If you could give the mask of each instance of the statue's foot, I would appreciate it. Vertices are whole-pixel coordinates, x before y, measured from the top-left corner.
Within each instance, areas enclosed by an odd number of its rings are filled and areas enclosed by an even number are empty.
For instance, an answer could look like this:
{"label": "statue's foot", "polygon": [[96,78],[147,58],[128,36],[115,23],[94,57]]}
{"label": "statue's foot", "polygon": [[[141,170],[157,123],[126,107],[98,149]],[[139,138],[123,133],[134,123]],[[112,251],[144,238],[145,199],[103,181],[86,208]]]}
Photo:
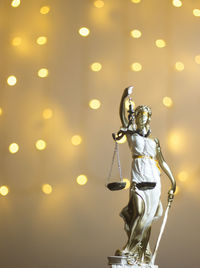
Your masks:
{"label": "statue's foot", "polygon": [[147,265],[148,264],[150,263],[152,258],[152,254],[151,251],[147,250],[146,250],[144,257],[144,261]]}
{"label": "statue's foot", "polygon": [[125,249],[122,250],[118,249],[117,249],[115,253],[115,256],[128,256],[129,255],[129,251]]}

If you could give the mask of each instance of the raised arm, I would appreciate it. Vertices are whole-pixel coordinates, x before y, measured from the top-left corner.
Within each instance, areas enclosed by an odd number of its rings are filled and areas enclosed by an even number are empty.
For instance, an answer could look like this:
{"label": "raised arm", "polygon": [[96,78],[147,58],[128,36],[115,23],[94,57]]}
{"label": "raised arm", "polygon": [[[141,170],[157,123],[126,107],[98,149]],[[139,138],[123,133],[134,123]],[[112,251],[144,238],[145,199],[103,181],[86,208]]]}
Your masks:
{"label": "raised arm", "polygon": [[121,99],[119,112],[120,116],[120,119],[122,123],[122,127],[126,128],[128,125],[128,121],[126,117],[125,110],[125,101],[128,96],[132,94],[133,86],[129,86],[131,87],[127,87],[124,91]]}

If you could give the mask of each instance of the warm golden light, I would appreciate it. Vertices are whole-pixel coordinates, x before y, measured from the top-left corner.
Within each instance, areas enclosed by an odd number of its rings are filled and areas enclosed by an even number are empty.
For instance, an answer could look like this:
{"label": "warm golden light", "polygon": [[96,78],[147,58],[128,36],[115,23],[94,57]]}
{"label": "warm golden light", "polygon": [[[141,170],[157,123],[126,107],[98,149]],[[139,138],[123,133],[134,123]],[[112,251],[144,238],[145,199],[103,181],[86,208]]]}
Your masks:
{"label": "warm golden light", "polygon": [[44,150],[46,147],[46,142],[45,141],[40,139],[41,140],[37,140],[35,144],[35,145],[38,150]]}
{"label": "warm golden light", "polygon": [[9,145],[9,149],[10,153],[15,154],[13,153],[17,153],[19,149],[19,145],[17,143],[13,143]]}
{"label": "warm golden light", "polygon": [[164,96],[163,101],[164,106],[169,107],[171,107],[173,104],[173,102],[171,98],[169,97],[165,97]]}
{"label": "warm golden light", "polygon": [[179,171],[178,177],[179,181],[184,182],[188,179],[189,176],[187,172],[185,171],[181,171],[180,173]]}
{"label": "warm golden light", "polygon": [[195,62],[198,64],[200,64],[200,55],[196,55],[195,58]]}
{"label": "warm golden light", "polygon": [[96,0],[95,2],[94,0],[94,6],[98,8],[102,8],[104,5],[104,1],[100,0]]}
{"label": "warm golden light", "polygon": [[44,6],[40,8],[40,13],[44,15],[48,13],[49,13],[50,9],[50,6]]}
{"label": "warm golden light", "polygon": [[175,130],[171,132],[168,137],[168,143],[170,150],[176,153],[181,152],[185,145],[185,139],[184,132],[179,130]]}
{"label": "warm golden light", "polygon": [[9,192],[9,188],[6,186],[4,185],[0,187],[0,193],[2,196],[6,196]]}
{"label": "warm golden light", "polygon": [[90,34],[90,30],[87,28],[85,27],[83,27],[79,29],[79,34],[84,37],[86,37]]}
{"label": "warm golden light", "polygon": [[200,9],[193,9],[193,15],[197,17],[200,17]]}
{"label": "warm golden light", "polygon": [[0,117],[2,115],[3,111],[3,110],[0,106]]}
{"label": "warm golden light", "polygon": [[175,65],[175,69],[178,71],[183,71],[184,69],[184,64],[181,62],[176,62]]}
{"label": "warm golden light", "polygon": [[126,178],[123,178],[123,182],[126,182],[126,185],[124,189],[128,189],[130,186],[130,180]]}
{"label": "warm golden light", "polygon": [[79,135],[74,135],[71,139],[71,143],[76,146],[81,144],[82,140],[81,136]]}
{"label": "warm golden light", "polygon": [[172,2],[173,6],[177,7],[181,7],[182,5],[182,1],[178,0],[173,0]]}
{"label": "warm golden light", "polygon": [[131,69],[136,72],[138,72],[142,70],[142,65],[140,63],[136,62],[131,65]]}
{"label": "warm golden light", "polygon": [[9,86],[14,86],[17,82],[17,78],[14,76],[12,75],[7,78],[7,82]]}
{"label": "warm golden light", "polygon": [[43,36],[39,36],[41,37],[38,37],[36,41],[38,45],[43,45],[47,43],[47,37]]}
{"label": "warm golden light", "polygon": [[140,3],[142,1],[140,0],[131,0],[132,3]]}
{"label": "warm golden light", "polygon": [[14,39],[13,37],[12,44],[14,46],[20,46],[22,42],[22,39],[19,37],[15,37]]}
{"label": "warm golden light", "polygon": [[176,190],[174,194],[176,195],[179,194],[180,190],[179,186],[176,186]]}
{"label": "warm golden light", "polygon": [[52,118],[53,114],[53,111],[51,109],[47,108],[45,110],[44,108],[42,115],[44,119],[48,119]]}
{"label": "warm golden light", "polygon": [[142,34],[141,31],[140,31],[136,29],[135,29],[130,32],[130,33],[133,38],[140,38]]}
{"label": "warm golden light", "polygon": [[162,48],[166,46],[166,44],[165,40],[161,39],[157,39],[155,42],[157,47],[160,48]]}
{"label": "warm golden light", "polygon": [[14,7],[18,7],[20,4],[20,0],[14,0],[11,2],[11,6]]}
{"label": "warm golden light", "polygon": [[102,69],[102,65],[98,62],[94,62],[96,63],[91,64],[91,70],[95,72],[97,72],[101,70]]}
{"label": "warm golden light", "polygon": [[[128,111],[129,109],[129,107],[130,103],[128,99],[125,101],[125,107]],[[133,105],[133,109],[135,109],[135,104],[131,99],[131,104]]]}
{"label": "warm golden light", "polygon": [[47,194],[51,194],[52,192],[52,186],[48,184],[44,184],[43,183],[42,188],[43,193]]}
{"label": "warm golden light", "polygon": [[48,69],[44,68],[40,69],[38,72],[38,76],[42,78],[44,78],[48,76]]}
{"label": "warm golden light", "polygon": [[99,109],[101,105],[101,102],[97,99],[92,99],[91,101],[90,99],[89,106],[91,109]]}
{"label": "warm golden light", "polygon": [[127,140],[126,135],[125,135],[119,140],[117,140],[117,143],[122,144],[126,142]]}
{"label": "warm golden light", "polygon": [[79,175],[76,180],[79,185],[85,185],[87,182],[87,177],[84,175]]}

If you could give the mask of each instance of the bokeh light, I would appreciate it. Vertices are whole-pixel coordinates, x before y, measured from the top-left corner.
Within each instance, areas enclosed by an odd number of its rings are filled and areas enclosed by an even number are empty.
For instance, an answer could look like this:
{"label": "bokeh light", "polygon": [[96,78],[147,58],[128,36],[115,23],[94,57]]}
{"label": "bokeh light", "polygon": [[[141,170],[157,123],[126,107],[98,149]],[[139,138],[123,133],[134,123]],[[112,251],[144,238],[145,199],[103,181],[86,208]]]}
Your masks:
{"label": "bokeh light", "polygon": [[45,110],[44,108],[42,115],[44,119],[48,119],[52,118],[53,114],[53,113],[52,109],[48,108],[46,108]]}
{"label": "bokeh light", "polygon": [[176,190],[174,194],[176,195],[179,194],[180,190],[179,186],[176,186]]}
{"label": "bokeh light", "polygon": [[13,86],[16,85],[17,81],[17,78],[13,75],[12,75],[7,78],[7,82],[9,86]]}
{"label": "bokeh light", "polygon": [[84,37],[86,37],[90,34],[90,30],[86,27],[83,27],[79,29],[79,34]]}
{"label": "bokeh light", "polygon": [[158,48],[162,48],[166,46],[166,44],[165,40],[161,39],[157,39],[155,42],[155,43]]}
{"label": "bokeh light", "polygon": [[76,146],[81,144],[82,140],[81,136],[79,135],[74,135],[73,137],[72,135],[71,142],[72,144]]}
{"label": "bokeh light", "polygon": [[117,143],[122,144],[126,142],[127,140],[126,135],[125,135],[119,140],[117,140]]}
{"label": "bokeh light", "polygon": [[44,150],[46,147],[46,142],[44,140],[40,139],[41,140],[37,140],[35,144],[36,148],[36,149],[40,150]]}
{"label": "bokeh light", "polygon": [[22,39],[20,37],[16,37],[12,39],[12,45],[15,46],[20,46],[22,43]]}
{"label": "bokeh light", "polygon": [[0,187],[0,193],[2,196],[6,196],[9,192],[9,188],[6,186],[4,185]]}
{"label": "bokeh light", "polygon": [[179,130],[174,130],[170,132],[168,136],[168,142],[169,148],[172,152],[177,153],[182,151],[186,144],[185,143],[185,136],[183,131]]}
{"label": "bokeh light", "polygon": [[193,9],[193,15],[197,17],[200,17],[200,9]]}
{"label": "bokeh light", "polygon": [[50,12],[50,6],[44,6],[40,8],[40,13],[44,15]]}
{"label": "bokeh light", "polygon": [[3,114],[3,110],[0,106],[0,116]]}
{"label": "bokeh light", "polygon": [[188,178],[189,176],[187,171],[182,171],[178,173],[178,180],[182,182],[185,182]]}
{"label": "bokeh light", "polygon": [[136,62],[131,65],[131,69],[136,72],[138,72],[142,70],[142,65],[140,63]]}
{"label": "bokeh light", "polygon": [[[125,102],[125,106],[126,110],[129,110],[129,106],[130,104],[129,100],[126,100]],[[134,102],[131,100],[131,104],[133,105],[133,109],[135,109],[135,105],[136,106]]]}
{"label": "bokeh light", "polygon": [[173,104],[173,102],[171,98],[169,97],[165,97],[164,96],[163,101],[164,106],[169,107],[171,107]]}
{"label": "bokeh light", "polygon": [[135,29],[131,31],[130,34],[133,38],[140,38],[142,34],[140,30]]}
{"label": "bokeh light", "polygon": [[91,64],[91,70],[95,72],[99,72],[102,68],[102,67],[101,63],[97,62],[93,62],[95,63]]}
{"label": "bokeh light", "polygon": [[100,0],[96,0],[95,2],[94,0],[94,6],[98,8],[102,8],[104,5],[104,1]]}
{"label": "bokeh light", "polygon": [[184,64],[181,62],[179,61],[175,63],[175,69],[178,71],[183,71],[184,69]]}
{"label": "bokeh light", "polygon": [[9,149],[10,153],[14,154],[18,152],[19,150],[19,145],[16,143],[12,143],[9,145]]}
{"label": "bokeh light", "polygon": [[19,0],[14,0],[11,2],[11,6],[16,8],[17,7],[20,5],[21,1]]}
{"label": "bokeh light", "polygon": [[38,37],[36,41],[38,45],[43,45],[47,43],[47,37],[43,36],[39,36],[41,37]]}
{"label": "bokeh light", "polygon": [[86,176],[87,175],[79,175],[76,180],[79,185],[85,185],[86,184],[88,180]]}
{"label": "bokeh light", "polygon": [[131,0],[132,3],[140,3],[142,1],[140,0]]}
{"label": "bokeh light", "polygon": [[182,1],[180,0],[173,0],[172,2],[173,6],[177,7],[181,7],[182,5]]}
{"label": "bokeh light", "polygon": [[124,189],[128,189],[130,186],[130,180],[126,178],[123,178],[123,182],[126,182],[126,185]]}
{"label": "bokeh light", "polygon": [[48,76],[48,69],[44,68],[41,68],[38,72],[38,76],[42,78],[44,78]]}
{"label": "bokeh light", "polygon": [[43,193],[47,194],[51,194],[52,192],[52,186],[49,184],[44,184],[43,183],[42,188]]}
{"label": "bokeh light", "polygon": [[91,109],[99,109],[101,105],[101,102],[97,99],[92,99],[91,101],[90,99],[89,106]]}
{"label": "bokeh light", "polygon": [[200,55],[196,55],[195,58],[195,62],[198,64],[200,64]]}

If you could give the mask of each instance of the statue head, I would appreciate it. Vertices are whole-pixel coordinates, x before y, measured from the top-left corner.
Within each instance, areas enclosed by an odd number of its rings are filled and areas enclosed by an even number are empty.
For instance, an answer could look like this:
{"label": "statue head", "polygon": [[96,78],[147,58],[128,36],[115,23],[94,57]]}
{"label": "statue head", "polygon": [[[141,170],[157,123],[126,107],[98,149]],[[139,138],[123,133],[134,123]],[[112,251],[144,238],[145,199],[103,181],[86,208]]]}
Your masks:
{"label": "statue head", "polygon": [[148,129],[150,129],[150,126],[149,126],[151,118],[152,112],[151,113],[151,108],[149,106],[141,105],[143,106],[138,106],[135,110],[135,122],[137,126],[137,128],[141,128],[146,127]]}

